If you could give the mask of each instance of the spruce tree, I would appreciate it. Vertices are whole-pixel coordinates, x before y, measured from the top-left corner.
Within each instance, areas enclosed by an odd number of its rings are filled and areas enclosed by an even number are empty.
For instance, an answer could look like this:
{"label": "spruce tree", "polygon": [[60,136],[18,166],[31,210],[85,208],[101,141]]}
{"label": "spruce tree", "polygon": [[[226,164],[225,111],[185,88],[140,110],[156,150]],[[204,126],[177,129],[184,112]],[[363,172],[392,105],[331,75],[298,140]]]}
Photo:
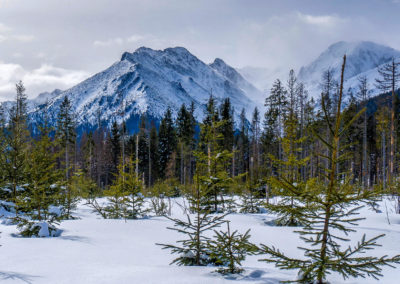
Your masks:
{"label": "spruce tree", "polygon": [[305,206],[301,209],[303,229],[298,231],[300,237],[308,246],[299,248],[304,251],[304,259],[297,259],[288,256],[276,248],[261,244],[261,253],[267,254],[268,258],[260,260],[274,264],[281,269],[295,269],[299,271],[299,279],[291,282],[308,283],[326,283],[328,275],[333,272],[338,272],[345,279],[352,277],[364,277],[368,276],[378,278],[383,266],[390,266],[394,263],[400,263],[400,255],[390,258],[386,256],[378,257],[361,255],[377,246],[377,240],[384,235],[377,236],[367,240],[364,235],[358,243],[353,247],[344,248],[339,242],[349,241],[348,234],[355,231],[349,225],[356,225],[359,220],[364,219],[357,216],[361,202],[368,201],[378,196],[378,192],[372,190],[368,191],[360,191],[350,181],[350,177],[342,174],[338,174],[336,168],[338,163],[347,158],[346,146],[339,144],[340,140],[351,125],[363,112],[359,113],[349,121],[343,121],[341,105],[343,96],[343,81],[346,58],[344,55],[341,76],[341,80],[337,105],[333,122],[330,122],[323,99],[322,104],[330,134],[329,142],[316,132],[314,133],[330,151],[328,167],[324,169],[327,182],[310,180],[300,193],[293,185],[293,190],[298,198]]}
{"label": "spruce tree", "polygon": [[150,201],[152,208],[153,212],[158,216],[171,215],[172,206],[172,202],[171,197],[174,197],[176,195],[176,191],[177,185],[176,181],[169,179],[163,181],[159,181],[154,184],[150,190]]}
{"label": "spruce tree", "polygon": [[74,208],[73,200],[72,191],[70,187],[70,179],[72,171],[71,171],[73,163],[71,157],[74,152],[74,148],[76,135],[75,130],[75,122],[74,113],[70,101],[66,95],[60,106],[57,123],[56,136],[59,141],[63,151],[64,155],[64,160],[65,180],[64,185],[65,189],[64,196],[66,212],[65,213],[65,218],[68,219],[72,218],[71,212]]}
{"label": "spruce tree", "polygon": [[300,158],[301,149],[300,146],[304,140],[304,137],[298,138],[298,122],[295,114],[293,110],[289,110],[284,122],[284,136],[281,140],[282,148],[282,159],[270,155],[270,159],[277,169],[277,174],[268,178],[268,183],[273,193],[280,198],[278,204],[268,204],[267,206],[268,210],[278,216],[274,223],[279,226],[297,226],[302,224],[302,209],[303,204],[298,202],[298,194],[304,189],[305,184],[300,174],[300,170],[307,162],[309,157]]}
{"label": "spruce tree", "polygon": [[268,108],[270,124],[273,125],[274,133],[278,140],[278,156],[277,154],[278,159],[282,159],[282,146],[279,140],[282,136],[283,125],[284,117],[286,114],[286,107],[288,103],[287,97],[287,93],[281,81],[278,78],[274,83],[270,91],[270,96],[266,100],[265,104]]}
{"label": "spruce tree", "polygon": [[[227,170],[226,164],[229,165],[232,159],[232,155],[231,151],[225,150],[222,149],[220,141],[224,138],[219,130],[226,121],[219,120],[218,116],[214,111],[214,115],[210,114],[210,120],[206,119],[204,123],[201,126],[200,136],[202,137],[199,145],[199,149],[196,153],[197,160],[197,164],[205,165],[203,174],[204,178],[203,182],[205,183],[208,193],[208,197],[204,205],[207,209],[213,212],[218,212],[226,210],[230,210],[230,204],[232,201],[228,196],[233,180]],[[197,166],[197,170],[201,170],[198,165]]]}
{"label": "spruce tree", "polygon": [[176,145],[176,133],[173,122],[172,117],[171,109],[168,108],[160,124],[159,130],[158,145],[158,160],[159,158],[158,165],[159,169],[158,174],[161,179],[164,179],[166,176],[166,172],[168,164],[171,160],[173,152],[175,151]]}
{"label": "spruce tree", "polygon": [[194,105],[192,104],[190,109],[188,110],[186,106],[183,104],[178,112],[176,121],[177,133],[177,155],[178,153],[177,162],[177,173],[180,179],[181,184],[186,184],[192,176],[192,156],[191,154],[194,149],[195,143],[194,138],[195,130],[194,109]]}
{"label": "spruce tree", "polygon": [[100,210],[103,217],[113,219],[137,219],[145,216],[147,211],[144,207],[144,196],[142,192],[142,182],[135,176],[135,165],[132,159],[130,159],[128,164],[124,166],[121,162],[120,164],[118,173],[113,185],[108,189],[104,191],[104,194],[107,198],[109,205]]}
{"label": "spruce tree", "polygon": [[[20,209],[26,214],[16,217],[17,227],[20,231],[21,235],[27,237],[37,236],[38,237],[55,236],[57,232],[56,226],[60,220],[63,208],[59,206],[54,207],[60,203],[61,195],[60,181],[62,180],[62,172],[56,169],[56,163],[57,153],[54,153],[55,146],[55,142],[50,136],[50,130],[46,121],[39,129],[40,133],[38,138],[33,143],[32,148],[27,156],[30,166],[27,170],[27,181],[26,190],[21,195],[17,203]],[[52,206],[57,210],[51,210]]]}
{"label": "spruce tree", "polygon": [[260,172],[259,174],[259,169],[261,162],[259,142],[260,138],[260,113],[257,107],[254,108],[251,125],[252,135],[251,145],[250,170],[250,177],[253,183],[257,183],[259,182],[259,178]]}
{"label": "spruce tree", "polygon": [[224,138],[221,142],[223,144],[221,145],[224,150],[232,151],[234,143],[234,121],[233,114],[234,112],[229,98],[225,98],[222,103],[220,108],[221,120],[225,122],[224,123],[221,127],[220,131]]}
{"label": "spruce tree", "polygon": [[251,255],[257,253],[257,247],[249,241],[250,237],[251,237],[249,229],[243,234],[241,234],[236,230],[232,232],[230,228],[229,221],[227,221],[227,231],[220,231],[214,230],[215,236],[209,242],[210,255],[212,259],[215,259],[215,265],[224,267],[216,270],[218,273],[225,274],[233,274],[242,273],[244,270],[240,267],[242,263],[245,259],[247,255]]}
{"label": "spruce tree", "polygon": [[236,146],[238,159],[238,164],[237,169],[235,172],[238,174],[243,174],[247,172],[248,172],[249,168],[250,152],[249,154],[249,136],[248,121],[246,118],[246,113],[244,107],[241,112],[240,117],[239,132],[236,139]]}
{"label": "spruce tree", "polygon": [[[3,159],[4,173],[7,183],[6,187],[10,189],[11,193],[9,201],[13,202],[15,206],[18,201],[19,193],[25,191],[26,177],[28,165],[27,160],[27,156],[29,149],[30,134],[28,130],[27,113],[27,99],[23,83],[21,81],[16,84],[16,100],[10,111],[10,119],[5,131],[5,145]],[[16,206],[16,212],[18,215],[18,207]]]}
{"label": "spruce tree", "polygon": [[250,213],[252,214],[257,213],[263,213],[265,205],[265,201],[262,197],[263,194],[260,192],[260,188],[259,184],[255,183],[249,178],[249,174],[247,172],[245,184],[239,183],[238,184],[241,188],[240,193],[240,197],[241,201],[240,206],[240,213]]}
{"label": "spruce tree", "polygon": [[5,200],[7,199],[8,192],[5,186],[7,182],[6,179],[6,157],[5,153],[6,151],[7,145],[5,137],[5,116],[4,109],[2,105],[0,105],[0,199]]}
{"label": "spruce tree", "polygon": [[110,140],[111,150],[111,156],[112,160],[111,171],[112,174],[116,174],[118,170],[118,166],[120,162],[121,154],[121,139],[120,130],[118,125],[116,121],[114,121],[112,125],[111,132]]}
{"label": "spruce tree", "polygon": [[211,215],[210,210],[204,210],[203,205],[202,207],[203,200],[207,198],[207,191],[204,187],[204,176],[201,176],[198,170],[195,175],[195,181],[191,193],[188,197],[190,205],[190,212],[186,213],[186,218],[181,219],[165,216],[174,223],[174,227],[168,227],[168,229],[172,230],[184,235],[184,239],[176,241],[176,244],[156,244],[163,247],[163,249],[170,249],[172,254],[178,254],[171,264],[176,263],[179,265],[192,266],[205,266],[213,263],[213,259],[211,259],[208,241],[211,239],[206,235],[209,231],[221,225],[224,221],[225,215]]}
{"label": "spruce tree", "polygon": [[140,127],[138,135],[138,155],[137,157],[138,161],[140,178],[142,181],[144,185],[146,185],[148,181],[149,165],[149,140],[148,131],[146,125],[146,120],[145,116],[142,116],[141,119],[140,123]]}
{"label": "spruce tree", "polygon": [[158,151],[158,144],[159,146],[157,130],[155,125],[153,124],[150,131],[149,144],[149,180],[148,185],[150,188],[153,184],[158,178],[158,171],[159,167],[158,160],[159,162]]}
{"label": "spruce tree", "polygon": [[75,196],[81,197],[85,199],[90,203],[89,201],[100,196],[101,196],[102,193],[97,185],[88,174],[83,171],[82,169],[79,169],[74,172],[74,174],[71,178],[71,186]]}

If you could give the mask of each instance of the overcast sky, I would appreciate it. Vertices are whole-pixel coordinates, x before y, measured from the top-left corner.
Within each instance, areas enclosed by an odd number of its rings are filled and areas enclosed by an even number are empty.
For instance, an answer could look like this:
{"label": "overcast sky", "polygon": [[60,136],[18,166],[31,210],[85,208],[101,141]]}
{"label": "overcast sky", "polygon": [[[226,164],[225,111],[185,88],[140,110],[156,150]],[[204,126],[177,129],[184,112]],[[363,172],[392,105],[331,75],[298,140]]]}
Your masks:
{"label": "overcast sky", "polygon": [[14,85],[17,80],[24,80],[30,98],[43,91],[51,91],[56,88],[65,89],[104,69],[119,59],[123,51],[132,51],[141,46],[159,49],[174,46],[183,46],[205,62],[210,62],[218,56],[234,67],[254,66],[270,68],[297,68],[310,62],[332,43],[341,40],[370,40],[400,49],[400,0],[248,0],[41,0],[0,0],[0,100],[14,98]]}

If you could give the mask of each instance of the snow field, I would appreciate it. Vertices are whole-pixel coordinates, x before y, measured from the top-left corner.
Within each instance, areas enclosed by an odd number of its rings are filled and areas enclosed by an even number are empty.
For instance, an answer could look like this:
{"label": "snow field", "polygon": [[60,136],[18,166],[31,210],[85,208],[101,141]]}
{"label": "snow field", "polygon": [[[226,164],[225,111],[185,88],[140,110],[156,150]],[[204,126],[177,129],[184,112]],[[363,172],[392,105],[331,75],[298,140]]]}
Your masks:
{"label": "snow field", "polygon": [[[22,238],[14,236],[17,231],[15,225],[0,224],[1,237],[0,242],[0,279],[1,283],[109,283],[158,283],[177,284],[192,283],[196,284],[221,283],[278,283],[282,280],[296,280],[296,271],[282,271],[269,264],[257,261],[263,256],[250,256],[243,262],[244,274],[236,276],[222,276],[213,272],[216,267],[189,267],[168,265],[176,257],[167,250],[163,250],[154,243],[172,244],[183,236],[166,228],[173,226],[172,222],[163,217],[153,217],[137,220],[104,220],[82,202],[74,214],[80,219],[62,222],[60,227],[63,231],[60,237],[52,238]],[[297,228],[268,226],[265,222],[274,219],[270,214],[242,214],[235,213],[226,216],[231,222],[231,230],[237,229],[242,233],[251,228],[251,241],[257,244],[262,243],[276,246],[290,256],[301,257],[303,252],[295,248],[304,245],[293,231]],[[356,232],[350,235],[351,243],[356,243],[365,232],[368,238],[384,233],[385,237],[378,242],[383,245],[370,253],[378,256],[386,254],[390,256],[400,253],[400,215],[394,214],[394,201],[386,200],[390,224],[388,224],[384,203],[380,204],[381,213],[377,213],[367,207],[361,210],[361,217],[368,218],[360,222]],[[332,284],[347,283],[376,283],[395,284],[399,283],[399,265],[396,269],[386,268],[382,271],[384,275],[380,280],[368,279],[352,279],[344,281],[339,275],[333,275],[328,279]],[[178,198],[174,200],[173,217],[184,217],[182,209],[175,203],[183,201]]]}

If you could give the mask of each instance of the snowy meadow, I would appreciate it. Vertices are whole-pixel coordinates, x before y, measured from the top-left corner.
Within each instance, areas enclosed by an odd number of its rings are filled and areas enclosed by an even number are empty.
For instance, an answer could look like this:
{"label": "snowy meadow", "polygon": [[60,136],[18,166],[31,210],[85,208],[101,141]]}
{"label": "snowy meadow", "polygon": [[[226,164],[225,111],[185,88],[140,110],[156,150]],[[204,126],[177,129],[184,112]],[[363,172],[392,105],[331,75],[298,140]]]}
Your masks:
{"label": "snowy meadow", "polygon": [[[181,238],[180,234],[166,228],[173,226],[172,222],[164,217],[150,217],[133,220],[121,220],[103,219],[84,203],[80,202],[73,215],[78,219],[63,221],[60,227],[62,231],[60,237],[48,238],[23,238],[16,235],[17,231],[16,226],[8,224],[5,215],[0,226],[1,236],[0,279],[2,283],[158,283],[250,283],[278,283],[282,281],[297,279],[296,271],[282,271],[269,264],[258,261],[263,255],[249,255],[243,263],[244,272],[239,275],[221,275],[215,272],[216,267],[179,266],[170,264],[176,256],[156,245],[156,243],[174,243]],[[378,212],[367,206],[360,211],[361,217],[367,218],[354,228],[358,231],[350,235],[352,240],[349,244],[353,245],[365,234],[370,237],[381,234],[386,234],[379,242],[382,246],[369,253],[375,255],[392,255],[399,250],[400,224],[400,215],[395,214],[395,201],[389,198],[379,202]],[[255,214],[233,213],[227,215],[231,228],[243,233],[250,228],[251,241],[257,244],[261,243],[283,247],[288,255],[301,258],[303,253],[296,248],[301,245],[298,234],[294,233],[297,228],[272,226],[269,222],[276,217],[270,213]],[[383,269],[384,276],[378,281],[371,278],[343,280],[340,275],[333,274],[330,278],[331,284],[348,283],[377,283],[398,284],[399,266]],[[182,198],[172,198],[172,217],[184,218],[184,211]],[[151,203],[147,198],[146,203]]]}

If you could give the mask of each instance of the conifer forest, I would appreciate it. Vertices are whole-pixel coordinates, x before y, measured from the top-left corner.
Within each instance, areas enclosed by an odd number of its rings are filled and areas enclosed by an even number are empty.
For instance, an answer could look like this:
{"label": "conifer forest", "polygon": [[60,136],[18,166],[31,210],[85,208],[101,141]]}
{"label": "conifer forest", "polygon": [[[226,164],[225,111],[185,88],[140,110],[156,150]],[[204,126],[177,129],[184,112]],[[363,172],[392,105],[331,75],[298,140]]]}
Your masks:
{"label": "conifer forest", "polygon": [[[300,283],[308,284],[345,283],[398,283],[400,261],[400,51],[371,42],[340,42],[332,45],[308,66],[275,73],[268,86],[262,92],[245,72],[230,66],[219,58],[207,65],[183,47],[154,50],[142,47],[131,53],[127,52],[111,67],[67,89],[39,95],[40,101],[30,96],[31,79],[22,76],[13,82],[12,98],[0,104],[0,282],[11,283]],[[333,18],[313,18],[299,13],[299,20],[320,24]],[[96,46],[107,47],[115,43],[99,41]],[[126,41],[132,43],[143,39],[139,36]],[[0,21],[0,46],[4,28]],[[115,44],[121,46],[124,41],[121,37]]]}

